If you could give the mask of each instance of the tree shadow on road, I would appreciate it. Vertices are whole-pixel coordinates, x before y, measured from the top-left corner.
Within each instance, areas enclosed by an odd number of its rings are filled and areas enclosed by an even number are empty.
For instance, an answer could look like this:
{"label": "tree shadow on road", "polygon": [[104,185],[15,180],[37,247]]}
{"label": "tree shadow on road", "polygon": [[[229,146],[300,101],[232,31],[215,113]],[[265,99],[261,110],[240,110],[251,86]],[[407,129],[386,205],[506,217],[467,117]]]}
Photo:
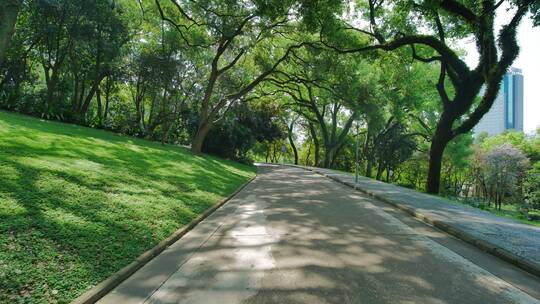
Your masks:
{"label": "tree shadow on road", "polygon": [[[487,303],[506,303],[515,295],[506,283],[491,280],[491,274],[416,232],[385,212],[370,199],[346,187],[322,178],[318,175],[285,167],[261,166],[259,170],[260,177],[226,207],[230,210],[221,210],[193,231],[197,235],[213,234],[200,244],[191,244],[198,236],[187,240],[176,260],[170,255],[171,263],[167,281],[148,301],[170,303],[191,300],[202,303],[202,297],[211,295],[228,303],[417,303]],[[253,194],[262,212],[240,212],[231,214],[231,210],[253,203]],[[145,283],[153,279],[149,276],[144,280],[130,282],[132,290],[145,289],[152,295],[152,287]],[[265,252],[269,252],[273,264],[268,267]],[[238,242],[238,237],[248,239],[253,236],[253,241]],[[252,231],[251,235],[243,235],[240,231]],[[249,255],[258,255],[258,258],[250,259]],[[129,292],[120,288],[117,293]]]}

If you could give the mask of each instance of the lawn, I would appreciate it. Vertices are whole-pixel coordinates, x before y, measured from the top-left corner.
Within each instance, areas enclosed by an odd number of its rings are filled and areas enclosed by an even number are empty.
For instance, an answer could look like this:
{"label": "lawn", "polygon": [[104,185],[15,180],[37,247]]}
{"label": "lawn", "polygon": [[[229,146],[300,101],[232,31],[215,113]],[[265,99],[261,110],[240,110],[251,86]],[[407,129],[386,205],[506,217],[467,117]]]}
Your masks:
{"label": "lawn", "polygon": [[0,111],[0,303],[13,302],[31,303],[68,302],[109,276],[226,196],[255,174],[255,168],[208,156],[195,156],[183,148],[118,135],[109,132],[66,124],[51,122]]}

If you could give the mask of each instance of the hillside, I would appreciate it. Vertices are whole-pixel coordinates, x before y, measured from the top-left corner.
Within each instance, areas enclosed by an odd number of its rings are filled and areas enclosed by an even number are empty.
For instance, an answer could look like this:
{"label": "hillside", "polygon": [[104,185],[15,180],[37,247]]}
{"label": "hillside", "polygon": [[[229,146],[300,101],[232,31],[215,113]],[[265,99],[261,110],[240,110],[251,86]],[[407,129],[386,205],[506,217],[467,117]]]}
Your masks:
{"label": "hillside", "polygon": [[118,135],[108,132],[66,124],[51,122],[4,112],[0,113],[0,302],[68,302],[121,268],[224,197],[254,175],[254,167],[240,164],[208,156],[195,156],[186,149]]}

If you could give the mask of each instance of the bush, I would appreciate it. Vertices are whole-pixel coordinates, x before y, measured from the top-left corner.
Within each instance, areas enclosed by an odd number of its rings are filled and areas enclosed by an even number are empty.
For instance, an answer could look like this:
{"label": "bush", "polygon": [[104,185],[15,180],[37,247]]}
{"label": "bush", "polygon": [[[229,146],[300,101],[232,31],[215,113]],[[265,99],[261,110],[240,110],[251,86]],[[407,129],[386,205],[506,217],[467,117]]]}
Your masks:
{"label": "bush", "polygon": [[527,175],[524,181],[524,194],[525,202],[528,204],[530,208],[540,210],[540,162],[537,162],[532,169],[527,172]]}

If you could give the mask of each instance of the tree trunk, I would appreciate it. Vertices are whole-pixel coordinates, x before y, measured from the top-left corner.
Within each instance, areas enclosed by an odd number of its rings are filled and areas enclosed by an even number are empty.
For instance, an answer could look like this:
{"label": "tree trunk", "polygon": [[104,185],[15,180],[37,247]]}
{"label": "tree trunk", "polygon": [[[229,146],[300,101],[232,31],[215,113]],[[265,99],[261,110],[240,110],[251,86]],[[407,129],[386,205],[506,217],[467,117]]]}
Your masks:
{"label": "tree trunk", "polygon": [[46,108],[47,112],[50,112],[51,106],[53,104],[55,95],[56,88],[59,78],[58,74],[57,69],[56,67],[52,67],[52,72],[47,83],[47,97],[46,101],[47,103]]}
{"label": "tree trunk", "polygon": [[168,141],[169,135],[171,128],[172,123],[167,120],[165,121],[168,121],[164,123],[162,127],[162,135],[161,144],[164,145]]}
{"label": "tree trunk", "polygon": [[148,122],[146,125],[144,130],[142,131],[146,134],[150,134],[151,133],[153,128],[152,126],[156,123],[155,120],[156,120],[155,115],[156,99],[156,95],[154,92],[151,96],[150,107],[149,109]]}
{"label": "tree trunk", "polygon": [[325,148],[325,152],[324,156],[323,165],[324,168],[329,168],[330,166],[331,161],[333,157],[333,152],[334,154],[333,148],[330,148],[326,146]]}
{"label": "tree trunk", "polygon": [[103,124],[103,109],[101,97],[101,91],[99,85],[98,86],[96,90],[96,98],[97,108],[98,122],[98,126],[101,128]]}
{"label": "tree trunk", "polygon": [[309,160],[311,156],[311,150],[312,146],[310,142],[307,153],[305,158],[304,165],[309,166],[310,164],[309,165]]}
{"label": "tree trunk", "polygon": [[449,140],[442,136],[434,135],[431,145],[430,152],[429,164],[427,181],[426,185],[426,189],[427,193],[434,194],[438,194],[440,189],[440,182],[443,154]]}
{"label": "tree trunk", "polygon": [[314,165],[315,167],[319,166],[320,162],[320,146],[318,140],[314,141]]}
{"label": "tree trunk", "polygon": [[293,139],[289,139],[291,144],[292,149],[294,154],[294,164],[297,165],[298,165],[298,160],[299,158],[297,149],[294,143],[295,142],[291,140]]}
{"label": "tree trunk", "polygon": [[341,146],[331,145],[325,145],[325,152],[324,156],[323,165],[324,168],[328,168],[332,167],[335,157],[340,147]]}
{"label": "tree trunk", "polygon": [[199,124],[199,125],[198,129],[192,141],[191,151],[196,154],[201,154],[202,152],[202,148],[206,137],[212,127],[212,119],[213,118],[209,117],[205,119]]}
{"label": "tree trunk", "polygon": [[0,6],[0,66],[2,66],[5,56],[6,52],[9,47],[10,42],[14,32],[17,19],[21,4],[16,0],[4,0]]}
{"label": "tree trunk", "polygon": [[298,165],[298,153],[297,148],[294,142],[292,134],[293,124],[290,124],[292,125],[288,127],[288,139],[293,151],[294,155],[294,164],[297,165]]}
{"label": "tree trunk", "polygon": [[338,156],[341,152],[342,148],[344,147],[344,143],[342,143],[336,148],[332,158],[330,161],[330,167],[334,167],[336,160]]}
{"label": "tree trunk", "polygon": [[319,141],[317,137],[317,133],[312,123],[310,123],[308,124],[310,132],[314,147],[314,162],[313,166],[315,167],[319,166],[320,158],[320,146]]}
{"label": "tree trunk", "polygon": [[109,108],[110,100],[110,89],[111,91],[110,84],[110,78],[108,78],[106,83],[105,100],[105,104],[103,116],[103,120],[106,122],[107,120]]}
{"label": "tree trunk", "polygon": [[383,166],[379,164],[377,168],[376,180],[380,180],[382,179],[382,175],[384,170],[384,167]]}
{"label": "tree trunk", "polygon": [[82,112],[83,103],[86,90],[86,83],[84,80],[81,82],[81,86],[78,98],[77,105],[77,112],[76,112],[78,116],[77,119],[81,119],[80,113]]}
{"label": "tree trunk", "polygon": [[78,100],[79,96],[79,89],[80,85],[79,84],[80,80],[79,78],[79,74],[75,72],[73,78],[74,76],[73,85],[73,90],[72,105],[71,109],[72,113],[76,113],[78,110],[79,104]]}
{"label": "tree trunk", "polygon": [[83,118],[85,117],[88,111],[91,102],[94,96],[98,90],[99,89],[99,85],[103,77],[100,76],[99,78],[95,80],[87,95],[82,104],[82,106],[80,110],[80,117]]}
{"label": "tree trunk", "polygon": [[365,174],[367,178],[368,177],[371,178],[372,174],[373,161],[371,157],[367,156],[367,161]]}

